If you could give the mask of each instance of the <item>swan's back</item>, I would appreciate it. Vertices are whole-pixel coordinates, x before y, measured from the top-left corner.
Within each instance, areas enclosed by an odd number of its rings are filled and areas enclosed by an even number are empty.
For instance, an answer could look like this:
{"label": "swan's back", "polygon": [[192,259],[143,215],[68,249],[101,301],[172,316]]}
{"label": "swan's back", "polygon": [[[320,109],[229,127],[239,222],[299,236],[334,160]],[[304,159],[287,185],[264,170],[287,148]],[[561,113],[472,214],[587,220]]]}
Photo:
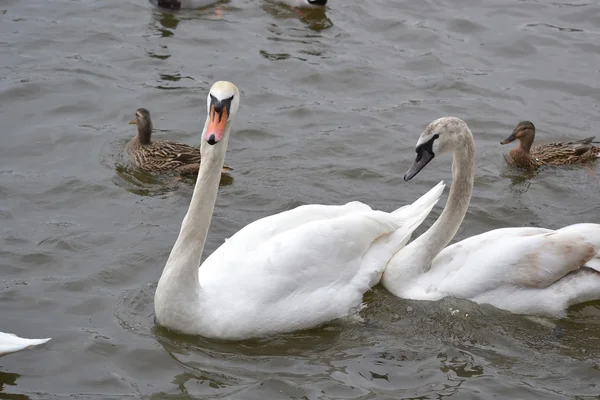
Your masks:
{"label": "swan's back", "polygon": [[[200,290],[197,311],[188,321],[174,320],[169,324],[177,330],[201,334],[205,336],[232,339],[255,337],[275,333],[310,328],[346,315],[361,304],[362,295],[379,281],[387,263],[394,253],[406,244],[411,234],[426,217],[437,202],[445,186],[441,183],[412,204],[390,213],[373,210],[365,204],[354,202],[341,206],[311,205],[301,207],[256,221],[242,229],[207,258],[198,271]],[[174,313],[164,313],[169,319]]]}

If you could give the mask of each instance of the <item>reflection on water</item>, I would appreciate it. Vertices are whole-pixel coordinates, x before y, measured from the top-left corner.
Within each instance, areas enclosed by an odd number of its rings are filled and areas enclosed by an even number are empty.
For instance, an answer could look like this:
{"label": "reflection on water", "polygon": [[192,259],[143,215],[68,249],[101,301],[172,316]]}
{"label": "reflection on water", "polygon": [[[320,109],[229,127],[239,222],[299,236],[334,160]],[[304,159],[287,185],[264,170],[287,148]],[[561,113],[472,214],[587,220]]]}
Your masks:
{"label": "reflection on water", "polygon": [[[174,30],[178,25],[180,21],[177,17],[175,13],[171,13],[161,12],[159,13],[154,13],[152,14],[156,17],[158,14],[158,21],[161,26],[167,29]],[[170,32],[172,33],[171,34],[167,36],[170,36],[174,33]]]}
{"label": "reflection on water", "polygon": [[[176,190],[183,183],[190,186],[196,185],[196,176],[186,176],[170,173],[151,173],[143,171],[136,167],[129,165],[123,165],[119,164],[115,166],[115,171],[117,176],[113,181],[116,185],[121,187],[131,193],[141,196],[158,196]],[[227,186],[232,184],[234,179],[230,174],[222,173],[219,186]]]}
{"label": "reflection on water", "polygon": [[535,170],[528,170],[520,168],[506,166],[501,173],[499,177],[510,179],[511,184],[510,185],[511,190],[515,195],[519,195],[523,194],[528,191],[530,186],[537,176],[539,171]]}
{"label": "reflection on water", "polygon": [[0,399],[11,400],[25,400],[30,398],[29,396],[22,394],[15,394],[7,393],[9,388],[4,385],[11,386],[17,386],[16,380],[21,376],[19,374],[4,372],[0,370]]}
{"label": "reflection on water", "polygon": [[333,26],[333,22],[327,17],[326,10],[318,8],[314,9],[302,9],[302,10],[279,3],[264,2],[266,3],[260,7],[266,12],[275,18],[280,20],[291,19],[299,19],[305,24],[307,28],[315,32],[320,32],[330,28]]}

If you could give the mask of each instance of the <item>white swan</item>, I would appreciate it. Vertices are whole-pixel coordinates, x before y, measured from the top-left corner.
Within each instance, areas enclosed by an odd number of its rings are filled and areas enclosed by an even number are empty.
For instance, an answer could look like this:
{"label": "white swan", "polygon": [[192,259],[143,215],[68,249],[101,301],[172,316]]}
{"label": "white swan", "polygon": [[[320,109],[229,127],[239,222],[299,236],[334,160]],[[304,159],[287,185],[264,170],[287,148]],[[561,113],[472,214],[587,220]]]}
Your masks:
{"label": "white swan", "polygon": [[487,303],[515,313],[561,317],[565,315],[568,307],[578,303],[600,299],[600,224],[578,224],[555,230],[528,227],[497,229],[463,240],[444,249],[456,233],[467,211],[473,188],[475,144],[470,130],[464,121],[453,117],[445,117],[432,122],[421,135],[416,146],[417,158],[403,179],[410,180],[434,158],[436,145],[438,153],[453,152],[452,183],[447,203],[439,219],[422,235],[397,253],[390,261],[382,277],[382,285],[398,297],[419,300],[437,300],[449,296],[471,300],[478,303]]}
{"label": "white swan", "polygon": [[190,205],[155,292],[155,313],[158,324],[180,332],[224,339],[243,339],[310,328],[346,315],[361,303],[363,294],[372,286],[378,283],[387,262],[409,239],[411,233],[426,217],[444,190],[442,182],[415,202],[391,213],[373,210],[365,204],[354,202],[339,206],[307,205],[261,219],[246,226],[225,242],[200,265],[203,249],[211,220],[232,123],[240,103],[240,94],[236,86],[229,82],[216,82],[210,90],[207,100],[208,113],[201,139],[202,162]]}
{"label": "white swan", "polygon": [[3,356],[12,353],[27,349],[32,348],[38,345],[48,342],[51,338],[39,339],[27,339],[19,337],[13,334],[0,332],[0,356]]}
{"label": "white swan", "polygon": [[[179,10],[177,9],[191,9],[208,7],[219,2],[219,0],[150,0],[152,4],[162,8]],[[293,7],[304,8],[322,8],[327,4],[327,0],[278,0],[278,2],[286,4]]]}

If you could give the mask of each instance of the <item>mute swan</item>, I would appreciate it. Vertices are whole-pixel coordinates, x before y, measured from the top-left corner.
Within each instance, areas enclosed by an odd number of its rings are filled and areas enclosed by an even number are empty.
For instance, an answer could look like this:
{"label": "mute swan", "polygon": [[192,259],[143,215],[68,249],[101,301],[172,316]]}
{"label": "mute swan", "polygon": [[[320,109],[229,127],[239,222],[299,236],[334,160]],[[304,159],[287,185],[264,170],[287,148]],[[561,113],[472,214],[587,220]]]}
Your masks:
{"label": "mute swan", "polygon": [[365,204],[354,202],[339,206],[307,205],[260,219],[246,226],[226,241],[200,265],[203,250],[213,212],[232,123],[240,103],[240,93],[233,83],[220,81],[213,84],[207,99],[207,117],[201,137],[202,163],[188,211],[183,220],[180,231],[156,288],[154,304],[157,323],[179,332],[223,339],[244,339],[311,328],[344,316],[360,305],[364,293],[372,286],[378,283],[387,262],[408,240],[413,231],[429,213],[443,191],[444,186],[442,182],[416,201],[391,213],[373,210]]}
{"label": "mute swan", "polygon": [[430,123],[420,137],[416,145],[417,158],[404,177],[406,181],[411,179],[434,158],[436,145],[438,153],[453,152],[452,183],[447,203],[438,220],[422,235],[399,251],[390,261],[382,277],[382,284],[396,296],[416,300],[437,300],[449,296],[466,299],[479,303],[487,303],[514,313],[563,317],[568,307],[578,303],[600,299],[600,224],[578,224],[555,230],[529,227],[497,229],[463,240],[444,249],[456,233],[467,211],[473,188],[475,149],[473,137],[466,123],[458,118],[444,117]]}
{"label": "mute swan", "polygon": [[38,345],[48,342],[51,338],[39,339],[27,339],[19,337],[13,334],[0,332],[0,356],[3,356],[12,353],[27,349],[32,348]]}
{"label": "mute swan", "polygon": [[508,144],[518,139],[520,144],[504,156],[507,164],[527,169],[536,169],[544,165],[564,165],[589,162],[595,160],[600,157],[600,147],[592,145],[595,136],[580,140],[564,142],[555,142],[532,146],[535,136],[535,127],[533,123],[529,121],[521,121],[516,126],[510,136],[501,142],[501,144]]}
{"label": "mute swan", "polygon": [[[219,0],[149,0],[156,6],[168,9],[184,9],[203,8],[218,3]],[[304,8],[318,8],[323,7],[327,4],[327,0],[277,0],[281,3],[283,3],[293,7]]]}
{"label": "mute swan", "polygon": [[[146,108],[137,108],[135,118],[128,123],[137,125],[138,134],[126,145],[126,150],[134,165],[143,170],[148,172],[161,171],[176,171],[183,175],[194,175],[198,173],[201,159],[200,148],[170,141],[151,141],[152,129],[153,128],[150,113]],[[223,169],[223,173],[233,170],[232,168],[224,165]]]}

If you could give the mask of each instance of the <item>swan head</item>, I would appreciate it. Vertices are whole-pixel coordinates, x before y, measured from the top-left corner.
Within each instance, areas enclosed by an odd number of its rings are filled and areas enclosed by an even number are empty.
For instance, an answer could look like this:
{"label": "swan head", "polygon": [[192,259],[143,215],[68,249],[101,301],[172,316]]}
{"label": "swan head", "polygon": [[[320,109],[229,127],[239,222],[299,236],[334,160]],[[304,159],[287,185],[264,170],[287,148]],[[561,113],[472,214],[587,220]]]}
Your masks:
{"label": "swan head", "polygon": [[417,156],[413,164],[404,176],[404,180],[408,181],[418,174],[435,156],[436,152],[440,153],[452,152],[465,146],[467,141],[472,139],[472,135],[466,123],[461,119],[454,117],[442,117],[432,122],[428,125],[420,136],[415,149]]}
{"label": "swan head", "polygon": [[501,142],[502,145],[511,143],[515,140],[519,139],[521,141],[528,141],[533,142],[535,135],[535,127],[533,123],[529,121],[520,121],[516,126],[513,131],[511,135]]}
{"label": "swan head", "polygon": [[207,97],[207,114],[208,112],[207,122],[203,137],[207,144],[213,146],[222,141],[227,132],[227,128],[236,115],[238,111],[240,103],[240,93],[237,87],[233,83],[226,81],[218,81],[213,84]]}

